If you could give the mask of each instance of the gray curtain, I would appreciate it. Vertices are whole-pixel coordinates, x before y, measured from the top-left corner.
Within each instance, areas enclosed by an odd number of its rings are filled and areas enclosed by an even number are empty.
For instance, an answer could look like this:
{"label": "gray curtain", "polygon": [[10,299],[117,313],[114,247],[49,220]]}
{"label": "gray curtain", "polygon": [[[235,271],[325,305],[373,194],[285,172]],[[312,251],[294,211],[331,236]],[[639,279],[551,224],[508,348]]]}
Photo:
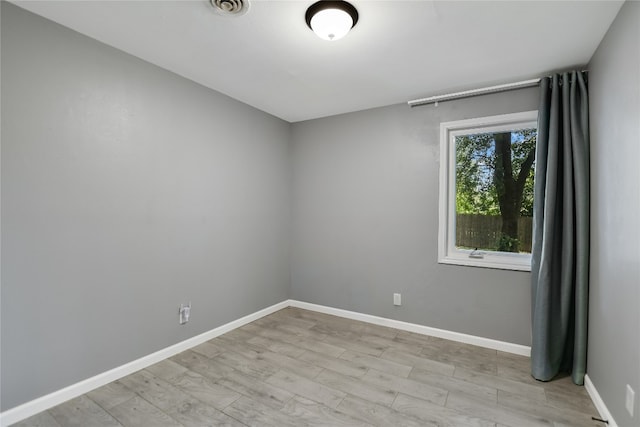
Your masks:
{"label": "gray curtain", "polygon": [[532,374],[537,380],[550,381],[560,372],[570,372],[574,383],[583,385],[586,366],[589,253],[589,144],[587,78],[586,73],[573,71],[542,79],[538,123],[535,176],[532,263],[532,347],[531,352]]}

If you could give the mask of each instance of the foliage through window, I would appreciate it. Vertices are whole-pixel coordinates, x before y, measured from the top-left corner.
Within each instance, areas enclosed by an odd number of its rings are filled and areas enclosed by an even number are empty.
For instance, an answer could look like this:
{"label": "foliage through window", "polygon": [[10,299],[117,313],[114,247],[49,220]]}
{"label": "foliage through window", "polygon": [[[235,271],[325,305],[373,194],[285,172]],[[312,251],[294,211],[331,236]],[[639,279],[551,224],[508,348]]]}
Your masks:
{"label": "foliage through window", "polygon": [[530,269],[535,151],[537,132],[536,111],[445,123],[441,124],[441,173],[439,262],[525,270]]}

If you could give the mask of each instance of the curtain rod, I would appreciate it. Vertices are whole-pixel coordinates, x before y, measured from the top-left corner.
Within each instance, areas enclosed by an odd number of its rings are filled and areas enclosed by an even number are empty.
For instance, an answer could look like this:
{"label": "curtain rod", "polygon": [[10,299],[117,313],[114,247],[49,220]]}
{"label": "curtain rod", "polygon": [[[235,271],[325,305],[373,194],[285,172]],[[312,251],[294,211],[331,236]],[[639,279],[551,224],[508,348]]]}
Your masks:
{"label": "curtain rod", "polygon": [[447,94],[434,96],[408,101],[408,105],[412,107],[434,103],[438,103],[440,101],[444,101],[470,97],[486,94],[507,91],[522,88],[537,86],[542,79],[538,78],[533,79],[499,85],[476,89]]}

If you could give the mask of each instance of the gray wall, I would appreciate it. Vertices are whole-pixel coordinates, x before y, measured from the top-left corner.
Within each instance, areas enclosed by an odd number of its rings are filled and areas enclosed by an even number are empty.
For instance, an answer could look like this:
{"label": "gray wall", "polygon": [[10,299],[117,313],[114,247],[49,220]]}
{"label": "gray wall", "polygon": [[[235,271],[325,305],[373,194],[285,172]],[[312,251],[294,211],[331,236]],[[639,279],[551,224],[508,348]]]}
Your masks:
{"label": "gray wall", "polygon": [[[290,164],[289,153],[289,124],[187,80],[8,4],[2,1],[2,281],[1,332],[2,410],[6,409],[153,352],[288,298],[289,287]],[[180,302],[193,301],[192,321],[179,327],[177,313]]]}
{"label": "gray wall", "polygon": [[[292,124],[293,186],[292,298],[296,299],[524,345],[530,345],[530,273],[437,264],[439,155],[439,122],[538,109],[538,88],[522,90],[414,108],[404,104]],[[403,305],[397,308],[392,305],[393,292],[402,293]]]}
{"label": "gray wall", "polygon": [[[640,139],[640,2],[626,1],[591,61],[590,66],[591,179],[592,191],[591,209],[592,217],[588,366],[587,372],[619,426],[640,426],[640,224],[638,217],[640,210]],[[625,384],[630,384],[635,391],[635,417],[631,419],[625,408]]]}

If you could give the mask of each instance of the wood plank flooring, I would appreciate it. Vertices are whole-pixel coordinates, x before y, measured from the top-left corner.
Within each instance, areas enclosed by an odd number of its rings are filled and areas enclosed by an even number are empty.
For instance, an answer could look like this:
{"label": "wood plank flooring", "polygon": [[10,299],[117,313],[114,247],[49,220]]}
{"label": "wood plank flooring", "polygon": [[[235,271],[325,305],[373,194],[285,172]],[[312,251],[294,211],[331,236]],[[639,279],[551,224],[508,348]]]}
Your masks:
{"label": "wood plank flooring", "polygon": [[604,425],[591,419],[597,412],[583,387],[574,386],[568,377],[545,383],[535,381],[529,374],[529,358],[294,308],[287,308],[72,400],[16,424],[20,427],[161,426],[377,426],[514,427],[544,426],[559,427],[594,427]]}

